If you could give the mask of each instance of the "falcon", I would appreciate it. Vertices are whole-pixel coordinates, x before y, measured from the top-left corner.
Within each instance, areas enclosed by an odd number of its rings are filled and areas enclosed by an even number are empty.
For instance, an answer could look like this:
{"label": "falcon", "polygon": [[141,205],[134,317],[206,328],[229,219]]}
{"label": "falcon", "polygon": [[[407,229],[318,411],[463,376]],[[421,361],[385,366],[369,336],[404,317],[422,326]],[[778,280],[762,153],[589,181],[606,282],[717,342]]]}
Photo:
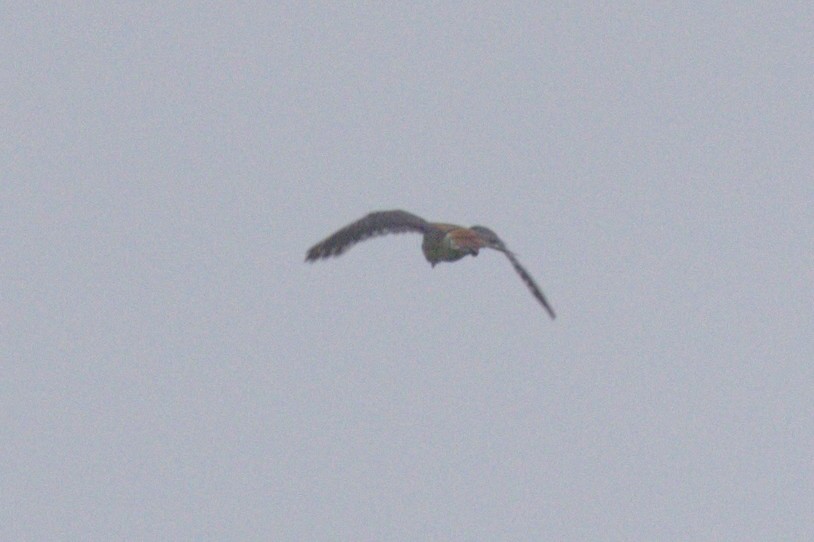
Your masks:
{"label": "falcon", "polygon": [[373,212],[362,218],[344,227],[309,249],[306,256],[307,263],[338,256],[355,244],[369,238],[394,233],[412,232],[423,234],[422,250],[425,257],[433,267],[440,262],[454,262],[468,255],[477,256],[481,248],[490,248],[503,253],[536,299],[554,320],[556,314],[531,276],[505,244],[492,230],[483,226],[473,226],[469,228],[451,224],[429,222],[420,217],[402,210],[390,210]]}

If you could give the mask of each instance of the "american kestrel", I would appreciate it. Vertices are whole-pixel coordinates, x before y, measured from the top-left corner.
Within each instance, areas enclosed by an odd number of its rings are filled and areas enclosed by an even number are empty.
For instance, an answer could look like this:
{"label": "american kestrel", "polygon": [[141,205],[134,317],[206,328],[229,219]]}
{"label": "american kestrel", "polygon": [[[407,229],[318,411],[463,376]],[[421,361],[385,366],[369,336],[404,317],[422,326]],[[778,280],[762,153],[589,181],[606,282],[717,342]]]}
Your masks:
{"label": "american kestrel", "polygon": [[355,222],[351,223],[309,249],[305,260],[309,262],[340,255],[354,244],[369,238],[391,233],[414,232],[423,234],[422,250],[426,258],[433,267],[441,261],[450,262],[456,261],[468,255],[477,256],[480,248],[492,248],[505,254],[523,281],[553,320],[556,315],[541,291],[530,275],[513,254],[493,231],[483,226],[474,226],[467,228],[450,224],[429,222],[417,216],[402,210],[374,212]]}

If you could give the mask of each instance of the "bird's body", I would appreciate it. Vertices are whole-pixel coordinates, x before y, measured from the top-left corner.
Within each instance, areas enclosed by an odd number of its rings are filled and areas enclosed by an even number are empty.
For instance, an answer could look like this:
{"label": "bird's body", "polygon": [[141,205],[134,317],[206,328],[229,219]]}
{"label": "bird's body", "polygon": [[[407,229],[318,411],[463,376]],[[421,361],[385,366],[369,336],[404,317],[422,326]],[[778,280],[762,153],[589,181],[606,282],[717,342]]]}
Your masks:
{"label": "bird's body", "polygon": [[442,261],[449,262],[456,261],[468,255],[477,256],[479,248],[483,246],[476,234],[472,230],[455,225],[435,223],[424,235],[422,243],[422,251],[432,266]]}
{"label": "bird's body", "polygon": [[477,256],[480,248],[491,248],[504,253],[537,300],[541,303],[551,317],[555,318],[555,313],[532,278],[494,232],[484,226],[474,226],[470,228],[444,223],[432,223],[405,211],[394,210],[374,212],[357,221],[346,226],[308,250],[305,261],[313,261],[339,255],[356,243],[372,237],[391,233],[414,232],[423,234],[422,251],[425,257],[433,267],[440,262],[454,262],[468,255]]}

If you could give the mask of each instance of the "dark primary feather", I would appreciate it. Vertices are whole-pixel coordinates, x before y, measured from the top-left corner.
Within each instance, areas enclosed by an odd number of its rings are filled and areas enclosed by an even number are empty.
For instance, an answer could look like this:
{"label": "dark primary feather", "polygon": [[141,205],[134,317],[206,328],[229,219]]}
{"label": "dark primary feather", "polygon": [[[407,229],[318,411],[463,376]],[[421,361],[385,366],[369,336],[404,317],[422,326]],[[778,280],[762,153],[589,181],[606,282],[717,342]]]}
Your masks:
{"label": "dark primary feather", "polygon": [[363,218],[344,227],[308,250],[305,261],[311,261],[340,255],[354,244],[372,237],[393,233],[412,232],[424,233],[431,228],[430,224],[422,218],[402,210],[392,210],[375,212],[369,214]]}
{"label": "dark primary feather", "polygon": [[541,303],[552,319],[555,319],[555,314],[545,297],[531,276],[510,251],[504,249],[504,253],[510,261],[516,271],[537,300]]}
{"label": "dark primary feather", "polygon": [[533,279],[527,271],[519,262],[514,255],[506,246],[503,242],[491,229],[481,226],[474,226],[470,228],[480,234],[483,239],[487,241],[490,248],[503,252],[510,261],[518,274],[534,296],[542,305],[553,320],[555,318],[555,314],[545,297]]}

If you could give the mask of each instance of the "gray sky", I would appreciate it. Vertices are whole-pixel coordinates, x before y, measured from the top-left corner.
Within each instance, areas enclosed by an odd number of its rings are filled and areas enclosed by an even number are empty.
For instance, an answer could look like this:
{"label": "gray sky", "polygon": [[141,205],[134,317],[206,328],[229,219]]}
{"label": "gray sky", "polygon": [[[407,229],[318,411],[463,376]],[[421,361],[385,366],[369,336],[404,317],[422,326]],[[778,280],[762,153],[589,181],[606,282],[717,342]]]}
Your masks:
{"label": "gray sky", "polygon": [[[0,539],[521,540],[814,540],[814,334],[814,9],[811,4],[722,2],[676,5],[487,4],[279,6],[271,8],[77,3],[9,4],[2,20],[0,239],[0,355]],[[431,220],[488,226],[499,233],[537,280],[559,315],[551,322],[499,252],[430,268],[414,234],[370,240],[338,259],[306,265],[306,248],[370,210],[404,208]]]}

